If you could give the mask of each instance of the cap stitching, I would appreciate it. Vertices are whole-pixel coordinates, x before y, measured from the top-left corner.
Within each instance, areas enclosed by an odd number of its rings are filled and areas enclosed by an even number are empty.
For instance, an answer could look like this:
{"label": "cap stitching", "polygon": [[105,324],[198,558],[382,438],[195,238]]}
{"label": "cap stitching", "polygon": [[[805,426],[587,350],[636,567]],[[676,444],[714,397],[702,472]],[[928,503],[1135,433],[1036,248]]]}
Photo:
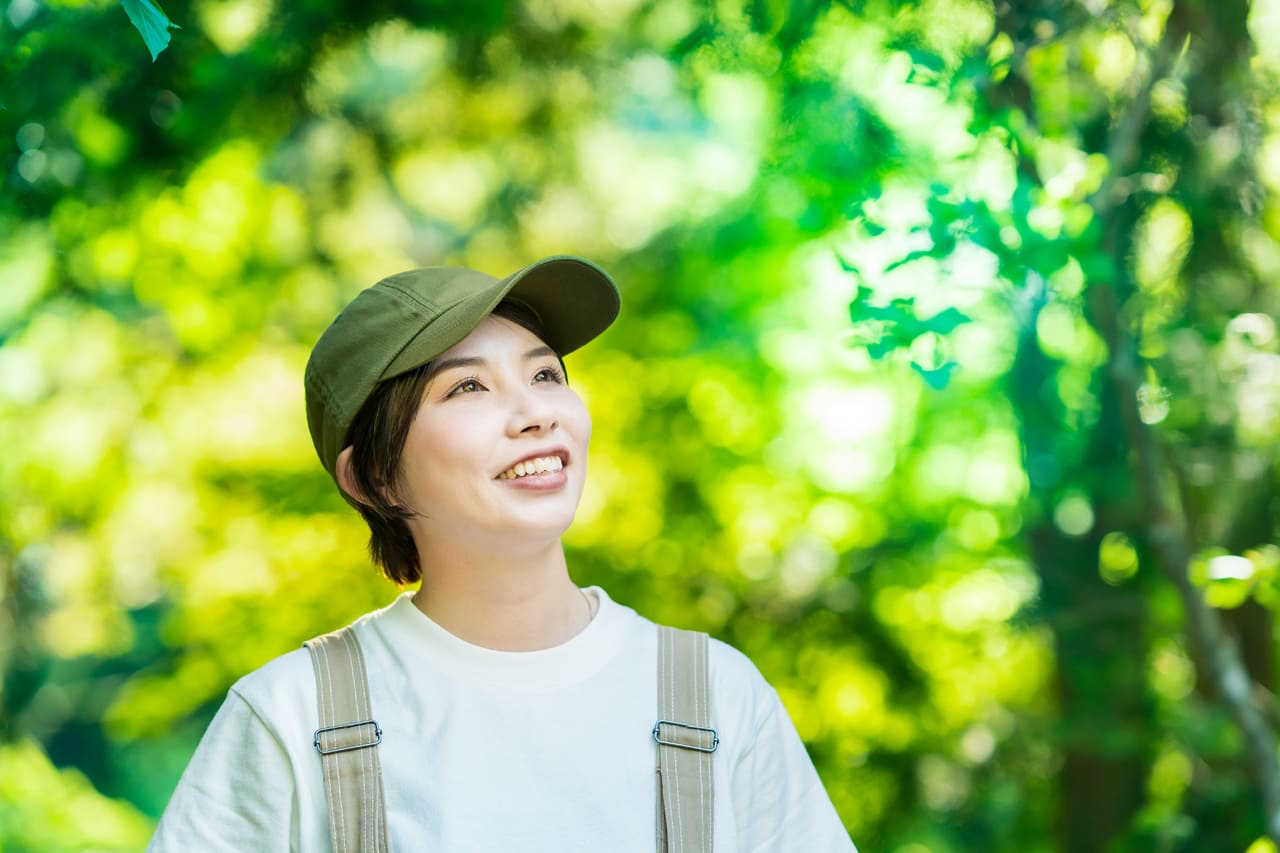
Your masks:
{"label": "cap stitching", "polygon": [[[468,302],[468,298],[464,297],[442,306],[437,303],[430,303],[429,307],[436,312],[431,323],[424,325],[399,348],[391,356],[381,367],[379,371],[379,379],[373,386],[392,377],[386,375],[386,371],[398,360],[402,353],[406,350],[425,333],[431,325],[457,310]],[[419,305],[425,304],[419,301]]]}
{"label": "cap stitching", "polygon": [[402,286],[395,282],[385,279],[382,283],[387,289],[392,290],[413,302],[419,307],[431,311],[440,311],[438,303],[423,298],[413,291]]}

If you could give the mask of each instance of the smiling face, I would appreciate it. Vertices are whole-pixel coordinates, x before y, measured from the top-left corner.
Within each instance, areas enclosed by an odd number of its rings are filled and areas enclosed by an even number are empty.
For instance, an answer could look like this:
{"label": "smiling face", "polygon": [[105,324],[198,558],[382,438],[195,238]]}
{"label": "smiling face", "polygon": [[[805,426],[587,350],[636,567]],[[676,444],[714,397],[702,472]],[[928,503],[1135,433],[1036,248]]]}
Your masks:
{"label": "smiling face", "polygon": [[591,422],[582,400],[567,386],[557,354],[532,333],[507,319],[490,315],[462,341],[439,356],[404,445],[396,490],[399,500],[416,515],[406,521],[422,549],[436,537],[466,538],[481,548],[515,536],[531,543],[559,537],[571,523],[582,492]]}

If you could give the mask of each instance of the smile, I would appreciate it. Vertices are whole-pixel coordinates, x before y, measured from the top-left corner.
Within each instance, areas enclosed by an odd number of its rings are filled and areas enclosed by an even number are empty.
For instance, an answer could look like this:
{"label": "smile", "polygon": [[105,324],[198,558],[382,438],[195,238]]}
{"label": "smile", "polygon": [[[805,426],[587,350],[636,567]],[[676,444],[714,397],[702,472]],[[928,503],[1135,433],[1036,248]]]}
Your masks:
{"label": "smile", "polygon": [[563,463],[559,456],[548,456],[535,458],[518,463],[514,466],[498,475],[498,479],[504,479],[508,480],[538,474],[559,471],[563,469]]}

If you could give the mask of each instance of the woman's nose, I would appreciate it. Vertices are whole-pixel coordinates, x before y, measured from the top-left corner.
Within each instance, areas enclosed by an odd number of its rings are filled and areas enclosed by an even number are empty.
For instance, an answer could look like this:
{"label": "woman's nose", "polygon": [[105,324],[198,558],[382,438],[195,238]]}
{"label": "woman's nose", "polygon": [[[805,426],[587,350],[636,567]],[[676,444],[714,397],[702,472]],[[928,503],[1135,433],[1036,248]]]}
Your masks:
{"label": "woman's nose", "polygon": [[545,391],[530,388],[523,391],[518,397],[513,408],[509,429],[515,434],[547,432],[556,428],[558,421],[553,404]]}

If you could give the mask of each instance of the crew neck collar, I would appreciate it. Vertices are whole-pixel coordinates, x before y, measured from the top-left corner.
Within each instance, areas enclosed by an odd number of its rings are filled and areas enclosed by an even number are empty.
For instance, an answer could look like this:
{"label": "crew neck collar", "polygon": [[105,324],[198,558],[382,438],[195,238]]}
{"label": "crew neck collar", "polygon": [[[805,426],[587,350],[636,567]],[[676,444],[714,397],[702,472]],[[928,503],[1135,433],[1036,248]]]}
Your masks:
{"label": "crew neck collar", "polygon": [[579,633],[559,645],[534,651],[500,651],[470,643],[451,633],[418,609],[412,599],[413,591],[402,593],[385,612],[385,619],[378,621],[387,628],[387,640],[402,650],[407,658],[417,658],[423,667],[435,670],[451,678],[474,685],[524,689],[542,689],[563,686],[587,679],[603,668],[621,648],[628,609],[617,605],[600,587],[590,587],[585,590],[600,602],[595,616]]}

